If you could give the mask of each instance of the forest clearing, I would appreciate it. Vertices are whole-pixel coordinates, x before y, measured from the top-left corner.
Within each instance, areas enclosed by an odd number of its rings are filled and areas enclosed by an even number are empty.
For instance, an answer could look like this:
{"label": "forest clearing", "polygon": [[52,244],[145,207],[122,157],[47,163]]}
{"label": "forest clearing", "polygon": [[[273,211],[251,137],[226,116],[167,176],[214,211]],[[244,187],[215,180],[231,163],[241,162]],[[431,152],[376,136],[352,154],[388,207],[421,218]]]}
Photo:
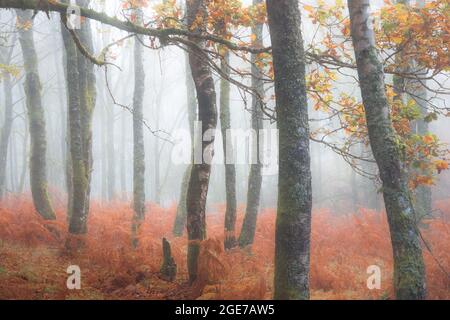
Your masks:
{"label": "forest clearing", "polygon": [[431,0],[0,0],[0,300],[450,300],[450,36],[450,1]]}

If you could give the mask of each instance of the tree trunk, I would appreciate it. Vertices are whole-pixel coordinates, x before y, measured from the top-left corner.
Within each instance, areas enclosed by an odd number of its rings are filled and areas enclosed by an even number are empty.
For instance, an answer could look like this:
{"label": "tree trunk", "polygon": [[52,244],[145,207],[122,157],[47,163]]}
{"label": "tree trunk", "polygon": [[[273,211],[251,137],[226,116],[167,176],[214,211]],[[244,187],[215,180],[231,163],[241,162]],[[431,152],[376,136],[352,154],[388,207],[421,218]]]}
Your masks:
{"label": "tree trunk", "polygon": [[390,116],[390,112],[385,90],[384,76],[382,65],[378,59],[373,30],[369,27],[370,11],[369,0],[348,0],[351,23],[351,30],[360,83],[362,97],[365,110],[370,142],[374,156],[378,166],[383,186],[383,193],[390,231],[394,258],[394,288],[397,299],[424,299],[426,295],[424,264],[419,239],[419,233],[414,220],[414,212],[406,174],[407,169],[402,160],[402,154]]}
{"label": "tree trunk", "polygon": [[[223,150],[226,161],[225,162],[225,178],[226,200],[225,222],[224,225],[225,229],[224,248],[227,250],[236,246],[236,237],[235,233],[237,200],[236,199],[236,173],[235,166],[231,159],[227,159],[227,155],[233,155],[233,146],[231,141],[227,137],[227,132],[231,127],[230,96],[230,82],[222,77],[220,87],[220,117],[223,146]],[[225,75],[230,76],[230,69],[228,65],[230,61],[230,51],[226,50],[221,67],[222,71]]]}
{"label": "tree trunk", "polygon": [[[6,172],[7,160],[8,148],[12,129],[13,119],[13,109],[12,92],[12,88],[11,75],[7,71],[3,75],[4,101],[5,110],[3,126],[2,126],[0,134],[0,200],[4,197],[6,193]],[[9,64],[12,52],[12,48],[0,63]]]}
{"label": "tree trunk", "polygon": [[[187,257],[189,280],[191,284],[197,279],[198,259],[201,243],[206,237],[206,226],[205,215],[206,205],[211,169],[211,160],[213,155],[214,135],[208,139],[202,139],[201,148],[203,160],[201,164],[193,163],[187,194],[187,218],[188,248],[188,259]],[[189,55],[190,65],[197,93],[198,107],[198,118],[202,125],[201,132],[203,138],[207,132],[215,131],[217,124],[216,95],[212,73],[208,64],[201,56],[200,52],[194,52],[190,51]],[[205,18],[206,11],[204,0],[191,0],[187,2],[187,12],[188,26],[191,27],[198,16]],[[201,39],[195,38],[190,38],[195,43],[202,48],[206,45]],[[196,29],[205,27],[199,26]]]}
{"label": "tree trunk", "polygon": [[[64,175],[64,179],[61,179],[61,188],[67,190],[68,190],[67,161],[67,112],[66,101],[67,103],[66,94],[64,89],[64,85],[66,77],[65,70],[61,70],[61,60],[58,59],[59,55],[57,51],[53,53],[56,71],[56,80],[58,84],[58,101],[60,109],[60,115],[59,119],[60,123],[60,138],[61,166],[62,170],[61,171],[62,175]],[[56,44],[59,39],[58,36],[60,34],[60,30],[61,26],[56,24],[53,36],[53,40]],[[63,65],[65,60],[64,53],[63,54]]]}
{"label": "tree trunk", "polygon": [[[247,192],[247,202],[246,211],[239,239],[239,246],[242,248],[253,244],[260,201],[262,180],[262,168],[260,156],[260,146],[261,144],[259,131],[263,128],[263,124],[262,120],[263,116],[259,101],[253,96],[252,107],[252,129],[256,131],[256,142],[252,141],[254,150],[256,147],[257,162],[251,164]],[[256,64],[258,58],[257,55],[252,54],[251,63],[252,61],[252,87],[256,89],[261,98],[264,96],[264,84],[261,79],[263,75]],[[258,24],[253,27],[252,32],[256,37],[254,44],[255,47],[263,47],[263,24]],[[262,3],[262,0],[254,0],[252,4],[256,5]]]}
{"label": "tree trunk", "polygon": [[277,121],[279,132],[279,169],[278,208],[276,224],[274,299],[309,299],[310,242],[312,195],[310,164],[308,110],[305,79],[305,59],[301,27],[301,17],[297,1],[287,0],[267,0],[267,8],[270,33],[272,41],[276,99]]}
{"label": "tree trunk", "polygon": [[[62,32],[66,56],[67,80],[68,106],[68,119],[71,170],[71,189],[72,193],[69,197],[70,204],[68,205],[70,214],[69,233],[77,235],[87,234],[87,218],[89,210],[89,202],[90,184],[92,165],[92,139],[91,126],[92,114],[95,104],[95,77],[91,63],[86,60],[86,58],[79,53],[71,36],[65,26],[62,26]],[[91,32],[89,23],[84,23],[81,30],[77,34],[81,42],[92,52]]]}
{"label": "tree trunk", "polygon": [[[93,114],[96,103],[96,80],[94,66],[91,62],[78,51],[78,56],[80,84],[80,91],[81,97],[80,104],[82,115],[81,123],[82,125],[82,135],[83,157],[86,179],[87,183],[84,216],[79,223],[84,224],[80,229],[85,231],[90,205],[90,200],[91,182],[93,166],[92,143],[92,124]],[[82,26],[79,32],[79,38],[80,40],[89,52],[93,53],[93,42],[90,22],[88,19]],[[90,0],[78,0],[77,2],[79,6],[85,7],[89,6]]]}
{"label": "tree trunk", "polygon": [[[28,158],[28,145],[29,133],[28,126],[25,125],[25,130],[23,138],[22,151],[23,156],[22,161],[21,171],[18,189],[18,194],[22,194],[24,190],[25,184],[26,173],[28,165],[27,166]],[[25,105],[23,109],[26,109]]]}
{"label": "tree trunk", "polygon": [[[24,66],[26,74],[25,83],[26,102],[27,106],[31,144],[30,169],[30,181],[33,200],[35,208],[40,215],[46,220],[54,220],[56,217],[48,195],[46,157],[47,144],[46,129],[46,125],[40,90],[41,90],[41,84],[38,69],[38,59],[34,43],[33,30],[29,29],[19,28],[19,40],[21,45],[24,62]],[[25,23],[31,21],[32,14],[31,10],[22,11],[21,9],[16,11],[20,26]]]}
{"label": "tree trunk", "polygon": [[[107,187],[107,200],[112,201],[116,196],[116,170],[115,137],[115,106],[113,100],[110,95],[109,91],[106,87],[108,82],[110,87],[111,87],[112,83],[109,73],[104,77],[107,77],[107,83],[104,80],[103,93],[106,105],[104,106],[105,116],[106,121],[104,122],[105,126],[106,154],[107,173],[106,177]],[[110,42],[111,31],[109,30],[103,32],[102,37],[103,47],[107,46]],[[110,89],[115,92],[114,88],[111,88]]]}
{"label": "tree trunk", "polygon": [[[133,101],[133,154],[134,158],[133,165],[133,202],[134,212],[132,234],[133,232],[133,245],[136,247],[138,243],[137,236],[139,227],[145,216],[145,159],[143,123],[143,102],[145,86],[145,77],[142,53],[143,49],[141,42],[141,38],[136,38],[134,46],[134,65],[135,83]],[[140,9],[136,9],[136,14],[139,24],[142,20],[142,12]]]}
{"label": "tree trunk", "polygon": [[[187,196],[187,192],[189,184],[190,175],[192,170],[192,164],[187,166],[184,174],[181,187],[179,203],[178,203],[176,216],[174,224],[173,231],[174,236],[179,237],[183,235],[184,230],[186,226],[187,211],[186,200]],[[193,147],[194,141],[193,139],[194,135],[194,123],[196,119],[197,113],[196,115],[197,104],[195,94],[195,85],[193,81],[192,76],[191,70],[189,64],[189,58],[188,54],[185,55],[186,77],[186,82],[188,110],[188,119],[190,131],[191,146]]]}

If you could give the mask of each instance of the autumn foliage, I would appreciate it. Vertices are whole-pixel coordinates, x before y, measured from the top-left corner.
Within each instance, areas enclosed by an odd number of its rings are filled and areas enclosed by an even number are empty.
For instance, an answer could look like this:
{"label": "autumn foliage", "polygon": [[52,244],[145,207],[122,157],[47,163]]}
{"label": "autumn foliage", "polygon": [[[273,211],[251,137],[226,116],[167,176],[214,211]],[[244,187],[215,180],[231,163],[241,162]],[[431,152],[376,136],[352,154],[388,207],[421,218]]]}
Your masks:
{"label": "autumn foliage", "polygon": [[[64,250],[64,241],[67,236],[66,218],[63,212],[62,201],[57,206],[57,222],[45,222],[34,212],[31,201],[25,197],[9,199],[0,204],[0,298],[69,299],[185,299],[189,298],[210,299],[270,299],[272,295],[275,210],[265,210],[260,213],[253,249],[237,249],[227,252],[223,251],[223,205],[211,208],[207,221],[209,238],[202,243],[199,268],[199,279],[193,287],[187,286],[186,260],[187,238],[172,238],[171,233],[176,207],[162,208],[155,205],[148,205],[148,214],[140,232],[140,246],[135,251],[131,245],[131,233],[132,210],[128,203],[115,203],[104,205],[94,202],[88,225],[89,229],[84,248],[78,253],[69,253]],[[315,211],[313,215],[311,273],[312,299],[384,299],[392,297],[392,259],[388,226],[384,213],[362,209],[357,213],[337,215],[329,210]],[[450,299],[449,279],[442,269],[450,270],[449,244],[450,200],[438,202],[435,217],[423,223],[422,233],[432,254],[424,247],[429,295],[429,299]],[[170,240],[174,257],[178,267],[177,281],[170,283],[161,279],[158,274],[162,258],[161,237],[166,237]],[[80,265],[82,272],[82,289],[76,292],[65,289],[66,269],[71,264]],[[379,265],[382,271],[382,290],[368,290],[366,286],[367,275],[366,270],[369,265]],[[239,209],[238,225],[242,224],[243,208]]]}

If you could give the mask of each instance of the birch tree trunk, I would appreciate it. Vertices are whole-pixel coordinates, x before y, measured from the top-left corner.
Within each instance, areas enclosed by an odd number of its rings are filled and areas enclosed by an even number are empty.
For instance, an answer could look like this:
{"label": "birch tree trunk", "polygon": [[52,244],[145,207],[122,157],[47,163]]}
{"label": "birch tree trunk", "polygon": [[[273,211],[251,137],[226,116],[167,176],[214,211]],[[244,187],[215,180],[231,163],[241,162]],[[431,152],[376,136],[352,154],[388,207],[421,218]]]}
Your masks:
{"label": "birch tree trunk", "polygon": [[390,112],[385,90],[384,75],[382,65],[378,59],[373,30],[370,26],[370,5],[369,0],[348,0],[351,24],[351,31],[357,65],[362,97],[365,110],[370,142],[373,153],[378,166],[383,186],[383,193],[390,231],[394,258],[394,288],[397,299],[424,299],[426,295],[425,278],[425,270],[419,238],[419,231],[414,220],[414,210],[406,176],[407,169],[402,160],[403,155],[390,117]]}

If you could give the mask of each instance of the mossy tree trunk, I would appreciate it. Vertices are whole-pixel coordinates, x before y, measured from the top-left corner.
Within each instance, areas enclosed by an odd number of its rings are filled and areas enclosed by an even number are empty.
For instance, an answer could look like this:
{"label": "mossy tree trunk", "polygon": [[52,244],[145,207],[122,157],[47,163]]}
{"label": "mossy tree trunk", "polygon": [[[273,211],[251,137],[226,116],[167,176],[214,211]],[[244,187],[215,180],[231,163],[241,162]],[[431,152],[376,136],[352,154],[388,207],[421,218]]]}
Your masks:
{"label": "mossy tree trunk", "polygon": [[[179,203],[178,203],[176,216],[174,224],[173,231],[174,236],[178,237],[182,236],[185,228],[186,228],[187,210],[186,200],[187,198],[187,192],[189,184],[190,176],[192,169],[192,164],[187,166],[184,174],[181,186]],[[190,132],[191,146],[193,146],[194,128],[194,123],[196,119],[197,113],[197,103],[195,95],[195,85],[193,81],[192,75],[189,63],[189,57],[187,53],[185,57],[186,73],[186,82],[188,110],[188,119]]]}
{"label": "mossy tree trunk", "polygon": [[[132,231],[133,237],[133,245],[137,246],[138,242],[137,235],[139,227],[145,216],[145,157],[144,138],[143,107],[143,103],[145,87],[145,75],[143,61],[143,47],[141,43],[142,39],[140,38],[135,38],[134,49],[134,73],[135,77],[133,103],[133,183],[133,205],[134,211]],[[137,23],[141,23],[143,14],[141,9],[136,9]]]}
{"label": "mossy tree trunk", "polygon": [[[85,225],[89,211],[90,205],[90,199],[91,181],[93,166],[92,143],[92,124],[93,114],[96,103],[96,80],[94,66],[89,60],[78,51],[77,53],[80,73],[80,85],[82,121],[83,158],[87,184],[85,204],[85,216],[82,220]],[[94,52],[90,20],[88,20],[83,23],[79,32],[79,39],[90,53]],[[77,2],[79,6],[88,7],[91,1],[92,0],[78,0]],[[82,229],[87,228],[84,225]]]}
{"label": "mossy tree trunk", "polygon": [[278,205],[276,222],[274,295],[274,299],[309,299],[310,242],[312,195],[310,163],[308,111],[305,76],[305,58],[301,28],[301,17],[297,1],[287,0],[267,0],[268,19],[273,51],[277,121],[279,133],[279,166]]}
{"label": "mossy tree trunk", "polygon": [[390,117],[390,112],[385,90],[384,75],[382,65],[378,59],[373,30],[370,27],[370,5],[369,0],[348,0],[351,24],[351,32],[354,46],[362,97],[365,110],[371,147],[378,166],[383,186],[383,193],[390,231],[394,258],[394,288],[397,299],[424,299],[426,295],[424,263],[419,238],[419,232],[415,223],[414,210],[408,185],[405,165],[402,161],[403,154]]}
{"label": "mossy tree trunk", "polygon": [[32,14],[32,10],[16,10],[19,26],[19,41],[21,45],[25,71],[26,75],[25,80],[25,86],[26,102],[28,114],[31,147],[30,162],[30,181],[33,200],[34,205],[38,213],[46,220],[52,220],[56,219],[55,213],[52,207],[48,194],[46,154],[47,148],[46,125],[44,111],[42,104],[41,91],[41,84],[38,69],[38,59],[34,43],[33,31],[32,28],[28,29],[22,27],[24,23],[31,22]]}
{"label": "mossy tree trunk", "polygon": [[[65,26],[62,26],[62,33],[65,51],[67,74],[68,114],[69,143],[70,153],[70,172],[71,184],[69,200],[69,233],[76,235],[82,235],[87,233],[87,220],[89,211],[90,185],[92,166],[92,117],[96,99],[96,92],[94,66],[78,51],[72,38]],[[75,31],[81,42],[85,46],[88,51],[93,52],[92,38],[90,24],[87,20],[80,30]],[[78,5],[88,5],[89,1],[79,0]]]}
{"label": "mossy tree trunk", "polygon": [[[253,141],[253,148],[256,149],[257,159],[256,163],[252,163],[251,165],[248,183],[247,198],[247,203],[245,215],[239,239],[239,246],[242,248],[253,244],[260,201],[262,180],[262,166],[260,156],[260,146],[262,142],[260,140],[261,136],[259,132],[263,127],[263,116],[260,103],[255,97],[253,97],[252,106],[252,129],[256,131],[256,141]],[[264,84],[262,80],[262,74],[256,64],[258,59],[257,55],[252,54],[251,60],[252,64],[252,86],[257,92],[261,98],[264,97]],[[263,47],[263,24],[257,24],[252,28],[252,32],[256,37],[253,45],[256,47]],[[262,3],[262,0],[254,0],[252,4],[256,5]]]}
{"label": "mossy tree trunk", "polygon": [[[206,227],[205,214],[210,175],[211,173],[211,162],[213,154],[214,136],[209,139],[202,139],[201,147],[202,157],[202,163],[193,163],[187,194],[187,218],[188,248],[188,255],[187,259],[189,280],[191,284],[197,279],[198,259],[201,242],[206,238]],[[192,50],[189,54],[190,66],[196,89],[198,104],[198,119],[202,125],[201,131],[202,137],[206,137],[205,133],[215,131],[217,124],[216,95],[212,73],[207,61],[201,57],[201,53]],[[202,17],[201,21],[205,21],[206,5],[203,0],[191,0],[187,2],[187,14],[188,26],[191,27],[198,17]],[[205,41],[197,38],[193,38],[189,39],[202,49],[205,45]],[[200,25],[196,28],[204,28],[204,26]]]}

